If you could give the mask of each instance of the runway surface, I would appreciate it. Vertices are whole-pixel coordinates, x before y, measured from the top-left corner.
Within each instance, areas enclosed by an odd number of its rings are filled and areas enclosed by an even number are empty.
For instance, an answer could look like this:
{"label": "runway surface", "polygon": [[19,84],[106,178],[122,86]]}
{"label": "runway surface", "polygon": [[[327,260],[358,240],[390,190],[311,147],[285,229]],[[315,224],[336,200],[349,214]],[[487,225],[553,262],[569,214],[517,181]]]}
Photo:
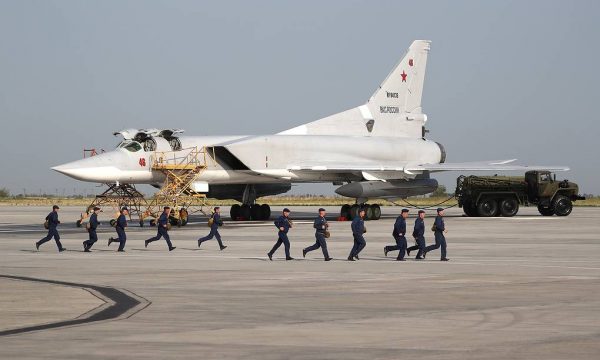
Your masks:
{"label": "runway surface", "polygon": [[[53,240],[36,251],[34,243],[46,234],[41,224],[49,209],[33,207],[0,207],[0,275],[30,278],[24,279],[0,277],[0,359],[168,359],[395,359],[411,357],[421,359],[592,359],[600,353],[600,208],[575,208],[571,217],[541,217],[534,208],[525,208],[514,218],[465,218],[458,208],[449,210],[446,220],[449,262],[439,262],[439,250],[428,254],[426,261],[395,262],[395,253],[383,256],[383,246],[392,243],[392,223],[400,208],[383,208],[384,219],[367,223],[367,245],[358,262],[345,261],[352,244],[349,222],[331,222],[329,249],[334,261],[324,262],[319,249],[302,259],[301,249],[314,242],[311,218],[317,207],[291,207],[296,224],[289,234],[295,261],[285,261],[282,247],[271,262],[266,255],[277,238],[273,222],[229,223],[221,230],[227,249],[220,252],[214,239],[197,248],[196,239],[208,233],[206,218],[195,218],[192,225],[170,231],[176,250],[170,253],[162,239],[145,249],[142,241],[154,235],[157,229],[131,224],[125,253],[117,253],[115,244],[107,247],[107,238],[114,235],[105,213],[99,219],[104,222],[92,253],[83,253],[81,244],[88,234],[73,225],[81,208],[61,208],[63,253],[58,253]],[[113,317],[93,317],[95,313],[117,308]],[[93,287],[120,295],[113,298],[97,293]],[[426,231],[427,244],[433,243],[432,232]],[[425,220],[428,230],[433,220],[431,216]],[[92,317],[97,321],[71,322]],[[407,221],[412,228],[414,213]],[[275,215],[282,208],[272,208]]]}

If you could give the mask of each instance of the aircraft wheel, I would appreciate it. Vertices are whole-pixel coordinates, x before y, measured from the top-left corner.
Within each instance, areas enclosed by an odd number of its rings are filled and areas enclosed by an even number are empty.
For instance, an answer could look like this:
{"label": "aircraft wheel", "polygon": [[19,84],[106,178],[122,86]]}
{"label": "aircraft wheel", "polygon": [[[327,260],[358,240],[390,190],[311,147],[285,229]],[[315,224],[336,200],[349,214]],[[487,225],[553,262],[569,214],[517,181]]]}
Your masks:
{"label": "aircraft wheel", "polygon": [[373,220],[375,219],[373,210],[374,210],[372,205],[365,204],[363,208],[365,211],[365,216],[364,220]]}
{"label": "aircraft wheel", "polygon": [[181,224],[180,219],[175,218],[170,216],[167,222],[173,226],[180,226]]}
{"label": "aircraft wheel", "polygon": [[560,196],[555,197],[557,198],[553,201],[553,205],[554,213],[558,216],[568,216],[572,211],[572,203],[570,199],[568,197],[560,195]]}
{"label": "aircraft wheel", "polygon": [[82,222],[81,220],[77,220],[76,222],[76,226],[79,228],[82,227]]}
{"label": "aircraft wheel", "polygon": [[242,205],[240,208],[240,212],[239,217],[242,220],[246,221],[251,219],[251,209],[249,205]]}
{"label": "aircraft wheel", "polygon": [[250,215],[251,220],[262,220],[263,215],[262,212],[261,206],[257,204],[252,204],[254,205],[250,205]]}
{"label": "aircraft wheel", "polygon": [[498,212],[498,204],[496,200],[492,198],[484,198],[479,204],[477,208],[478,212],[479,215],[483,217],[490,217],[497,216]]}
{"label": "aircraft wheel", "polygon": [[376,204],[372,204],[374,205],[371,205],[373,216],[373,220],[379,220],[381,217],[381,210],[380,205]]}
{"label": "aircraft wheel", "polygon": [[500,212],[503,217],[511,217],[516,215],[519,209],[519,202],[514,198],[506,198],[501,200],[500,205]]}
{"label": "aircraft wheel", "polygon": [[269,219],[271,215],[271,209],[269,205],[267,204],[262,204],[261,206],[260,204],[262,215],[262,220],[269,220]]}
{"label": "aircraft wheel", "polygon": [[188,222],[189,213],[188,212],[186,209],[181,209],[179,213],[179,217],[181,224],[181,226],[186,226]]}
{"label": "aircraft wheel", "polygon": [[349,219],[350,217],[350,205],[348,204],[344,204],[341,208],[340,213],[340,217],[345,217],[343,218]]}
{"label": "aircraft wheel", "polygon": [[144,227],[144,220],[142,219],[140,219],[139,222],[140,227]]}
{"label": "aircraft wheel", "polygon": [[237,221],[240,216],[241,207],[239,204],[235,204],[231,206],[230,211],[230,216],[232,221]]}
{"label": "aircraft wheel", "polygon": [[349,220],[351,220],[355,218],[359,214],[360,206],[357,204],[353,204],[350,208],[349,216]]}

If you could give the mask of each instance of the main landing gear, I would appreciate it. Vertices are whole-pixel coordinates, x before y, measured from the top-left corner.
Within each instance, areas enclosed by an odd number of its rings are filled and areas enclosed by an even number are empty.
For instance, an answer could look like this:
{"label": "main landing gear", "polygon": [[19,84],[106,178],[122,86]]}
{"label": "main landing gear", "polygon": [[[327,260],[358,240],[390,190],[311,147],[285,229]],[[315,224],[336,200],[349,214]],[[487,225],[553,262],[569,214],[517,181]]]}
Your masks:
{"label": "main landing gear", "polygon": [[341,207],[340,216],[349,220],[351,220],[358,215],[360,209],[365,209],[365,220],[379,220],[381,216],[381,210],[379,204],[354,204],[352,205],[346,204]]}
{"label": "main landing gear", "polygon": [[261,220],[268,220],[271,215],[271,210],[269,204],[250,204],[252,205],[245,204],[241,205],[237,204],[231,205],[230,216],[233,221]]}

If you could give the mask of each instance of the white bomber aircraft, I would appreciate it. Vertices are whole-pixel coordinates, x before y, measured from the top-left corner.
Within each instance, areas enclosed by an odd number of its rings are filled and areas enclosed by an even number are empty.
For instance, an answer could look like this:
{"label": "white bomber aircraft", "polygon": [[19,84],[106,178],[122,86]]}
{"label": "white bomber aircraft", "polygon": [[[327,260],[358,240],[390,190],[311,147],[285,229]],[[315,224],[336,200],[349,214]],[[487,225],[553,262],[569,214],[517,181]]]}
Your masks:
{"label": "white bomber aircraft", "polygon": [[356,199],[356,205],[343,205],[342,216],[353,216],[359,205],[367,206],[370,218],[378,219],[380,212],[378,205],[366,205],[367,200],[380,198],[395,199],[434,192],[438,185],[437,181],[430,177],[430,173],[442,171],[498,171],[543,169],[550,170],[569,170],[565,167],[516,165],[510,160],[452,163],[446,163],[446,153],[442,144],[425,138],[427,117],[422,111],[421,102],[430,41],[416,40],[410,46],[406,54],[365,104],[273,135],[255,136],[181,136],[182,130],[126,130],[115,133],[125,138],[115,150],[55,167],[52,169],[78,180],[101,183],[144,184],[160,186],[165,179],[164,174],[151,168],[151,156],[157,151],[185,152],[189,148],[205,148],[214,161],[198,178],[193,188],[213,198],[239,200],[243,206],[232,206],[232,218],[261,219],[269,216],[270,208],[254,204],[258,197],[286,193],[293,183],[322,183],[329,182],[339,186],[335,193]]}

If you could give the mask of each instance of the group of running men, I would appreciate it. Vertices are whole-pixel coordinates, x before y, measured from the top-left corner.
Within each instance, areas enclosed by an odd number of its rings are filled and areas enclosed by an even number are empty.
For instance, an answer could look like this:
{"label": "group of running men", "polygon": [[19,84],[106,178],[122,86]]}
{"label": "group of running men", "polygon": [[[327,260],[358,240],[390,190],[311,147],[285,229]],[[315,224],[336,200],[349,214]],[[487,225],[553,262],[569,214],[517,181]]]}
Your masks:
{"label": "group of running men", "polygon": [[[426,247],[425,238],[425,211],[419,209],[412,233],[415,242],[414,246],[408,247],[406,237],[407,227],[406,220],[409,214],[409,209],[403,209],[395,221],[392,234],[397,244],[385,246],[384,251],[385,256],[392,251],[398,251],[397,261],[405,261],[405,255],[410,255],[411,251],[417,250],[416,260],[424,260],[427,253],[441,247],[441,261],[448,261],[446,254],[446,248],[444,216],[444,209],[438,208],[436,217],[431,230],[434,232],[435,243]],[[330,235],[325,209],[320,208],[313,224],[316,242],[302,251],[303,257],[311,251],[321,248],[325,261],[333,260],[328,253],[326,240]],[[287,235],[293,224],[289,216],[291,212],[288,208],[284,208],[281,216],[276,219],[274,223],[278,230],[278,240],[267,255],[271,261],[275,252],[280,246],[284,245],[286,260],[293,260],[290,254],[290,242]],[[364,222],[365,210],[361,208],[358,214],[352,221],[351,226],[354,243],[347,260],[352,261],[359,260],[359,255],[366,245],[365,235],[366,229]],[[47,236],[35,243],[37,250],[44,243],[54,238],[60,253],[65,250],[60,241],[60,236],[57,229],[60,222],[58,218],[59,206],[54,205],[52,211],[46,218]],[[171,208],[166,206],[157,221],[157,235],[145,241],[145,246],[164,237],[170,252],[176,248],[172,245],[169,234],[169,219]],[[123,207],[114,223],[118,238],[109,238],[108,243],[109,247],[113,242],[119,243],[118,252],[125,252],[126,234],[128,211],[127,207]],[[198,239],[198,248],[204,242],[215,237],[222,251],[228,246],[223,245],[218,229],[223,225],[220,215],[220,208],[215,206],[214,211],[209,220],[210,232],[207,236]],[[89,239],[83,242],[84,252],[90,252],[93,245],[99,240],[96,232],[99,225],[98,216],[102,209],[95,206],[86,227],[89,234]]]}

